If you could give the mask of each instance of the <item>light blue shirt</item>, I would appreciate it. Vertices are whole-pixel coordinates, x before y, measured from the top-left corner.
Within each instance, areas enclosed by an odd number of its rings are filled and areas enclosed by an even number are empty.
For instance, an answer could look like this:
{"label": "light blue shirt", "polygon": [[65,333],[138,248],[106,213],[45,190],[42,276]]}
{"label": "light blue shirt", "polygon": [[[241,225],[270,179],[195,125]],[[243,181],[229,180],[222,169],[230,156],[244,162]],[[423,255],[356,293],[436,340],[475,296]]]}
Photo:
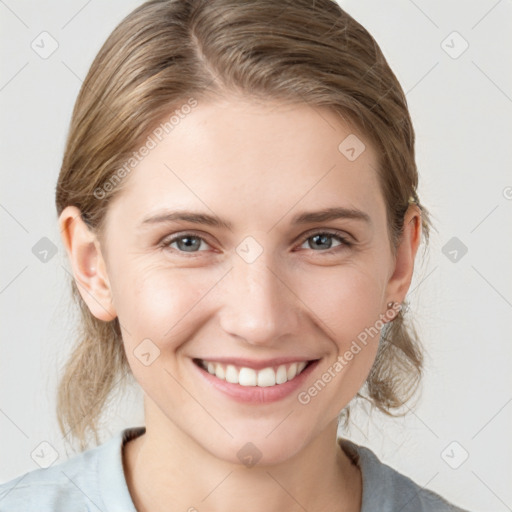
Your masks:
{"label": "light blue shirt", "polygon": [[[35,469],[12,480],[0,485],[0,512],[137,512],[130,495],[123,470],[122,447],[127,441],[144,433],[146,427],[131,427],[120,431],[105,443],[76,455],[65,461],[44,469]],[[340,437],[338,441],[345,451],[361,469],[363,484],[361,512],[469,512],[451,504],[434,492],[421,487],[407,477],[380,461],[374,453],[368,448]]]}

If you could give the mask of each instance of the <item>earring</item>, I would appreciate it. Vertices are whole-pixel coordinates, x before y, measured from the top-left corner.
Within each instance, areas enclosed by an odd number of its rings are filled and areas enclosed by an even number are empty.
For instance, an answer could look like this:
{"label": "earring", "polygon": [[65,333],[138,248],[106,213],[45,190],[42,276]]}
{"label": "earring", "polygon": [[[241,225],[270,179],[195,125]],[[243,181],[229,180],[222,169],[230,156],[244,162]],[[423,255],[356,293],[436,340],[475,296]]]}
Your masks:
{"label": "earring", "polygon": [[[402,309],[402,304],[398,302],[394,301],[390,302],[388,302],[387,305],[386,317],[388,317],[388,321],[393,321]],[[391,311],[391,316],[389,312],[389,311]]]}

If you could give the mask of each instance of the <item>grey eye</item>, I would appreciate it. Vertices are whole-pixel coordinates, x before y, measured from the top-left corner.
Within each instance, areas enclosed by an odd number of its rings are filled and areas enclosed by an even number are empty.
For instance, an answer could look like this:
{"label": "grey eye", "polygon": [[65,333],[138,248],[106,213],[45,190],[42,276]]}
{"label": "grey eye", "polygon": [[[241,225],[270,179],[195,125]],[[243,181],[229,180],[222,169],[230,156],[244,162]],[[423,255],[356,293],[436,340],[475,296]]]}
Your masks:
{"label": "grey eye", "polygon": [[168,241],[166,245],[170,247],[173,244],[177,244],[177,250],[181,252],[201,252],[197,250],[204,241],[201,237],[193,235],[182,235],[172,239]]}
{"label": "grey eye", "polygon": [[306,248],[313,249],[328,250],[333,248],[332,240],[336,238],[339,242],[338,246],[346,244],[344,239],[338,235],[332,233],[324,232],[316,233],[310,236],[304,240],[303,244],[308,243],[308,247]]}

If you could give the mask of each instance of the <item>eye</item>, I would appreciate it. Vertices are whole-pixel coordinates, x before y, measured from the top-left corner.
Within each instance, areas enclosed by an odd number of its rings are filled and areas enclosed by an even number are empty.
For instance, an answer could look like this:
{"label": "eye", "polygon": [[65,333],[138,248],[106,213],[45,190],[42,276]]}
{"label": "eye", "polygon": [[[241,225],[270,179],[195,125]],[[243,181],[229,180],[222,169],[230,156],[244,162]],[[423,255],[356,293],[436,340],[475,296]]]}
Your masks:
{"label": "eye", "polygon": [[[331,250],[336,251],[345,247],[349,247],[352,245],[342,233],[338,231],[333,232],[325,231],[318,231],[313,233],[309,233],[307,237],[303,239],[302,244],[306,243],[311,240],[312,242],[309,243],[309,248],[314,248],[316,247],[323,250],[323,252],[327,252]],[[332,239],[335,238],[340,242],[338,246],[332,247]]]}
{"label": "eye", "polygon": [[[164,240],[160,245],[165,248],[170,248],[179,252],[187,252],[191,253],[196,252],[203,252],[196,250],[200,247],[202,242],[208,245],[205,240],[201,237],[192,233],[181,233],[183,234],[176,235],[170,238]],[[170,247],[176,243],[177,245],[177,249]]]}
{"label": "eye", "polygon": [[[337,231],[332,232],[328,231],[317,231],[313,233],[309,233],[300,243],[303,245],[311,240],[308,248],[313,249],[317,248],[322,250],[317,252],[334,252],[353,245],[341,232]],[[190,233],[182,233],[163,240],[159,246],[176,252],[189,253],[193,253],[204,252],[199,249],[203,242],[206,246],[210,246],[203,237]],[[332,243],[332,239],[337,239],[339,244],[333,247]],[[176,243],[176,248],[171,246]]]}

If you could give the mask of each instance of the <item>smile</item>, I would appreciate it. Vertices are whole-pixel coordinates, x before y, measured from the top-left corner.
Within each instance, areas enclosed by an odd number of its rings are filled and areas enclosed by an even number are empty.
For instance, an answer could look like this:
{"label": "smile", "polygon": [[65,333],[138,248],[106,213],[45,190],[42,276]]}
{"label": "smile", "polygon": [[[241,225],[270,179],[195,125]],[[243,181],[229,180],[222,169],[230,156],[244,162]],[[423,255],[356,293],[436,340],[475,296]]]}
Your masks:
{"label": "smile", "polygon": [[292,380],[302,373],[305,369],[312,361],[303,361],[262,368],[258,370],[244,366],[240,367],[234,365],[200,359],[194,359],[194,363],[202,368],[212,375],[219,379],[232,384],[237,384],[248,387],[270,387],[283,384]]}

